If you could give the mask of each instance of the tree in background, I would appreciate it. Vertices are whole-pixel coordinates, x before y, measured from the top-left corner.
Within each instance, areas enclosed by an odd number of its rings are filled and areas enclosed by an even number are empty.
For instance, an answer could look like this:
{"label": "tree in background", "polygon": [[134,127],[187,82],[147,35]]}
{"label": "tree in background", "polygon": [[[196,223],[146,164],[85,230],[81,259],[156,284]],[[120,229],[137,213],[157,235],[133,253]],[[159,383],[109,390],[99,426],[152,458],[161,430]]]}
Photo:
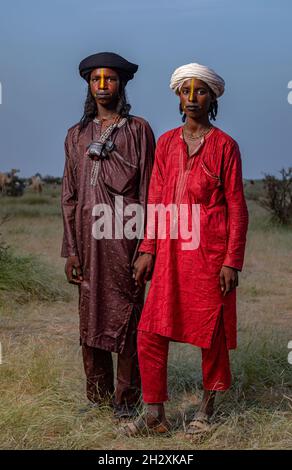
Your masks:
{"label": "tree in background", "polygon": [[292,223],[292,167],[289,167],[287,170],[283,168],[280,172],[282,179],[279,179],[274,176],[266,174],[264,180],[263,179],[265,196],[260,201],[261,205],[267,209],[272,215],[272,219],[276,222],[285,225]]}

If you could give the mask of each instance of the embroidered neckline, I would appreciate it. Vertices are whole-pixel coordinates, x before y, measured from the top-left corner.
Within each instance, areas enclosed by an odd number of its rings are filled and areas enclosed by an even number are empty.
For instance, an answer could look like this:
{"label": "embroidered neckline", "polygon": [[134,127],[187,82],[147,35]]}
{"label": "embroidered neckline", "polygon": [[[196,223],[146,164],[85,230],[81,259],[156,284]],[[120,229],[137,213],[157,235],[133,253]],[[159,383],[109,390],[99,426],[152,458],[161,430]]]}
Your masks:
{"label": "embroidered neckline", "polygon": [[210,129],[208,133],[202,137],[198,144],[196,149],[195,150],[192,154],[193,155],[189,155],[187,149],[187,144],[183,136],[183,126],[182,126],[178,129],[180,129],[180,133],[179,136],[181,140],[181,143],[184,147],[184,149],[186,152],[188,159],[191,159],[195,157],[200,149],[202,148],[207,140],[213,133],[217,128],[214,126]]}

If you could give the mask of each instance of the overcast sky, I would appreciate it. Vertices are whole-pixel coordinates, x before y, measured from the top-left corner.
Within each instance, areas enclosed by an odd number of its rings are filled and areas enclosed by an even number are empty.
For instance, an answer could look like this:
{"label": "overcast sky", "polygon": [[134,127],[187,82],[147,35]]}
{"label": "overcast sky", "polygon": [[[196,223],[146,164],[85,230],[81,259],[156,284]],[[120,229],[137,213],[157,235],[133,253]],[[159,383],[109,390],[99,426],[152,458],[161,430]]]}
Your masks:
{"label": "overcast sky", "polygon": [[242,154],[244,177],[249,178],[261,178],[265,172],[276,174],[283,167],[292,166],[291,142],[292,138],[292,105],[288,103],[288,83],[292,78],[292,0],[148,0],[143,2],[135,0],[49,0],[2,0],[0,24],[0,81],[2,85],[2,103],[0,107],[0,172],[19,167],[22,176],[29,176],[39,171],[42,175],[62,175],[64,162],[63,143],[67,130],[81,118],[87,85],[78,75],[78,65],[81,59],[95,52],[106,51],[115,52],[140,65],[135,78],[128,86],[128,94],[132,107],[132,113],[144,117],[150,122],[157,137],[167,130],[181,125],[177,98],[169,88],[170,75],[176,67],[189,62],[198,62],[213,67],[226,80],[226,92],[219,100],[219,111],[216,124],[238,141]]}

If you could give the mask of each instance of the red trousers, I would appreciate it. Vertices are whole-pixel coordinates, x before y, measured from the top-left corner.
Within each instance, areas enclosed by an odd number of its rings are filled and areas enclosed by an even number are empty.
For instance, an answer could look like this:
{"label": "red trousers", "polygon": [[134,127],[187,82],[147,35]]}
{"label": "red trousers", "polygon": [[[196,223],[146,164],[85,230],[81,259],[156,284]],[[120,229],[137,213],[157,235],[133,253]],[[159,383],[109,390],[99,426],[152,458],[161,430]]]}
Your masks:
{"label": "red trousers", "polygon": [[[167,387],[167,366],[168,350],[170,338],[143,331],[138,331],[138,354],[142,385],[142,389],[143,399],[145,403],[161,403],[168,400]],[[227,350],[222,314],[220,315],[215,328],[210,349],[201,349],[202,353],[202,365],[203,385],[205,390],[222,391],[226,390],[230,387],[231,381],[231,377],[228,348]]]}

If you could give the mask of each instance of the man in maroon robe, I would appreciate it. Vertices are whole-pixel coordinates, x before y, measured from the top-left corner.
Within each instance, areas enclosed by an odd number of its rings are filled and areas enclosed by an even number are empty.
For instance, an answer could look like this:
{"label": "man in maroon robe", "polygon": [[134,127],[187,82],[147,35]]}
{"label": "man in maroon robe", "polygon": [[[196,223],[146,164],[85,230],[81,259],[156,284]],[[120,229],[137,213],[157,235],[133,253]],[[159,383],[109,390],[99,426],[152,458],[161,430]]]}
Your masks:
{"label": "man in maroon robe", "polygon": [[[62,256],[67,258],[65,270],[69,282],[77,284],[79,289],[80,340],[87,383],[87,396],[93,406],[97,406],[111,398],[114,392],[114,381],[112,352],[117,353],[117,379],[113,403],[116,416],[125,417],[134,415],[140,395],[140,378],[137,359],[136,330],[144,300],[144,289],[136,286],[132,274],[132,267],[137,255],[139,238],[127,237],[123,230],[130,216],[124,218],[118,235],[114,232],[111,237],[96,236],[94,227],[100,214],[96,209],[103,205],[112,211],[113,217],[110,229],[115,228],[117,221],[116,202],[120,203],[120,211],[130,204],[139,204],[145,207],[147,200],[147,193],[154,157],[154,136],[149,124],[143,119],[129,114],[130,106],[126,100],[125,89],[126,82],[133,78],[138,66],[113,53],[98,53],[84,59],[79,66],[80,75],[88,82],[88,92],[83,116],[80,122],[69,129],[65,143],[66,158],[62,188],[62,206],[64,229]],[[109,226],[103,229],[108,232]]]}

